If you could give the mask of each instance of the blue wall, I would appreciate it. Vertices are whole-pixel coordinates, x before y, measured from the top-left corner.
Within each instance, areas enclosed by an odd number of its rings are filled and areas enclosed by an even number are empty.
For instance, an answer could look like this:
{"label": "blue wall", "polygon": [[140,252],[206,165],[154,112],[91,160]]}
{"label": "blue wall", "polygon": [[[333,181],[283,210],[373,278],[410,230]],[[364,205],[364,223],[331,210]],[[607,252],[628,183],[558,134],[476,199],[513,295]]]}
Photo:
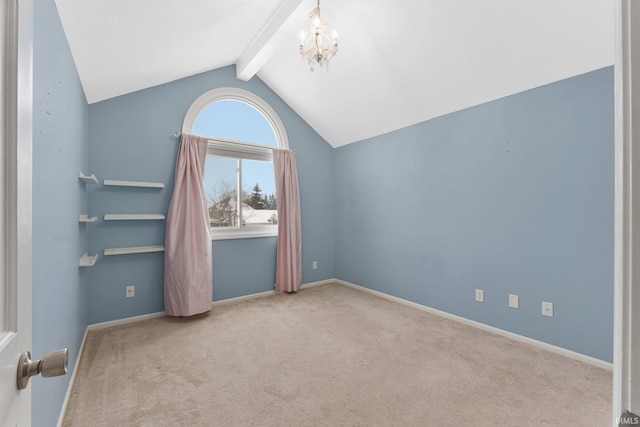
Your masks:
{"label": "blue wall", "polygon": [[[88,171],[88,107],[53,0],[39,0],[34,2],[34,77],[33,176],[33,356],[39,358],[48,352],[66,347],[70,350],[69,373],[74,367],[86,324],[86,311],[85,302],[88,298],[87,269],[78,268],[78,260],[87,249],[87,224],[78,224],[78,214],[87,213],[88,194],[84,184],[77,179],[78,171]],[[69,374],[63,377],[44,379],[37,377],[32,380],[32,426],[52,426],[57,421],[70,378]]]}
{"label": "blue wall", "polygon": [[[614,135],[614,111],[613,68],[609,67],[454,113],[338,149],[335,158],[336,190],[336,275],[340,279],[607,361],[612,361],[613,322]],[[541,317],[541,301],[554,302],[555,318]],[[508,309],[508,293],[520,295],[520,309]],[[485,303],[474,302],[474,289],[485,289]]]}
{"label": "blue wall", "polygon": [[[89,190],[89,214],[101,217],[100,222],[91,225],[89,240],[91,253],[102,253],[105,248],[164,244],[164,221],[128,222],[104,222],[102,216],[106,213],[166,213],[171,196],[178,141],[172,134],[181,129],[186,112],[194,100],[205,92],[218,87],[237,87],[253,92],[271,105],[284,123],[291,148],[295,151],[298,165],[302,208],[303,240],[303,283],[334,278],[333,167],[334,150],[257,77],[246,83],[236,80],[234,66],[221,69],[89,105],[89,167],[101,180],[108,179],[163,182],[166,188],[158,190],[96,186]],[[163,310],[163,253],[142,254],[101,257],[95,267],[90,269],[89,322],[93,323],[156,312]],[[214,301],[271,290],[275,282],[275,260],[276,238],[213,241],[214,273],[213,285]],[[136,285],[136,298],[125,298],[126,285]],[[318,260],[318,270],[311,270],[313,260]]]}

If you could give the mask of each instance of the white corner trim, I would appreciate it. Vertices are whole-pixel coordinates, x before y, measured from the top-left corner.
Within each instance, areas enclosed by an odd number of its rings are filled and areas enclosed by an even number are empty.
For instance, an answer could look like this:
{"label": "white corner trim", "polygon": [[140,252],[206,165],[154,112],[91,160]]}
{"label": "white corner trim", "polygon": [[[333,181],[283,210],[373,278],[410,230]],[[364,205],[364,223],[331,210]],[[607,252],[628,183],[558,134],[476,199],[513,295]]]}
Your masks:
{"label": "white corner trim", "polygon": [[83,352],[88,332],[88,328],[86,328],[79,348],[78,353],[75,364],[73,369],[65,396],[61,408],[57,424],[56,425],[57,427],[61,427],[65,417],[68,404],[78,369]]}
{"label": "white corner trim", "polygon": [[539,348],[576,360],[611,371],[613,370],[613,364],[579,353],[540,341],[511,332],[468,319],[442,311],[420,304],[377,291],[338,279],[333,282],[361,291],[381,297],[385,299],[418,309],[454,321],[467,325],[517,341],[532,345]]}

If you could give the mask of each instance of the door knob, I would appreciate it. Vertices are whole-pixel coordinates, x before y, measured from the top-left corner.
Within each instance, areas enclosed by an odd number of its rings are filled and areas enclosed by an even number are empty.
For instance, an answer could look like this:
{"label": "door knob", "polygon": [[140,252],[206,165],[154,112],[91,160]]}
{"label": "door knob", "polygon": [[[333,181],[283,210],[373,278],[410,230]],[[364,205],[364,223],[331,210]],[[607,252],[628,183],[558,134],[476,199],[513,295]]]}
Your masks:
{"label": "door knob", "polygon": [[43,377],[51,377],[63,375],[67,374],[68,360],[68,349],[64,348],[47,354],[40,360],[31,360],[31,353],[28,351],[21,354],[19,361],[17,375],[17,386],[19,390],[25,389],[29,382],[30,377],[41,373]]}

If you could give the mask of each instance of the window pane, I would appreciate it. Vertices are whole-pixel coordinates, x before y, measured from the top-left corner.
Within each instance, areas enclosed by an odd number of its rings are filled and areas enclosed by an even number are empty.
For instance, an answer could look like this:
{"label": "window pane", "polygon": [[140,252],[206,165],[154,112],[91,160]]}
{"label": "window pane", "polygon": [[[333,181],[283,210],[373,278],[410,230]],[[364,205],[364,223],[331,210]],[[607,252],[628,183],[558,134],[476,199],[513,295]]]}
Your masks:
{"label": "window pane", "polygon": [[275,190],[275,185],[273,163],[242,159],[243,186],[247,190],[244,198],[243,215],[243,225],[247,227],[256,226],[273,225],[277,224],[277,212]]}
{"label": "window pane", "polygon": [[205,173],[204,177],[205,191],[207,195],[211,227],[238,227],[237,214],[237,172],[238,160],[230,158],[213,156],[207,156],[205,164]]}
{"label": "window pane", "polygon": [[255,108],[243,102],[234,100],[225,100],[212,103],[201,112],[195,122],[193,130],[194,134],[237,141],[276,147],[278,146],[275,134],[271,125],[265,117]]}

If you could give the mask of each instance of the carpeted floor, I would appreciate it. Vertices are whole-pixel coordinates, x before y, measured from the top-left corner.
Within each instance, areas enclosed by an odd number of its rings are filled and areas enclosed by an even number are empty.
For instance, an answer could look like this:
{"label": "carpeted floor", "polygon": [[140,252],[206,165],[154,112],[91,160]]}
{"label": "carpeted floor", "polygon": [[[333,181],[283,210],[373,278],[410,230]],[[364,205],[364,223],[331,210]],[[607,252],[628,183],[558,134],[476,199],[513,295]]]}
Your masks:
{"label": "carpeted floor", "polygon": [[188,319],[160,318],[89,332],[63,426],[440,426],[610,426],[612,390],[611,372],[334,283],[302,290],[296,294],[285,294],[216,306],[210,314]]}

